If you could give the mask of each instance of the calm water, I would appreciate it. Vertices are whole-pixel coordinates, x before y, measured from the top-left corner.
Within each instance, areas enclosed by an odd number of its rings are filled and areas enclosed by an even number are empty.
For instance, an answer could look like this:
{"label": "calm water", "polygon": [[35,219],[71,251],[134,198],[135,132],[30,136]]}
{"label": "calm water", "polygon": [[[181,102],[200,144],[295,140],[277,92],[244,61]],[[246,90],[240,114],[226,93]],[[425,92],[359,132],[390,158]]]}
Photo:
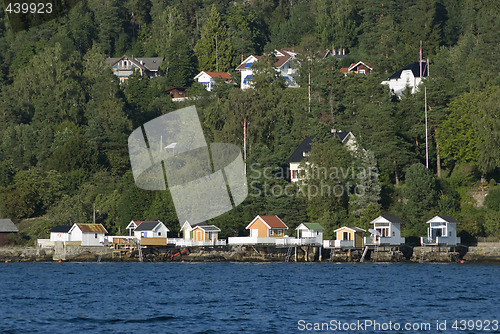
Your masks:
{"label": "calm water", "polygon": [[[349,324],[369,320],[378,322],[380,326],[388,326],[388,322],[404,324],[429,323],[433,326],[428,333],[479,333],[478,329],[460,331],[451,328],[454,320],[500,320],[500,266],[491,265],[447,264],[338,264],[322,263],[306,264],[284,263],[263,264],[247,263],[80,263],[0,263],[0,278],[2,297],[0,304],[0,333],[69,333],[74,332],[151,333],[305,333],[306,329],[326,323],[332,326],[317,332],[336,332],[330,320],[340,320]],[[355,328],[341,333],[387,333],[383,328]],[[436,331],[436,321],[447,321],[447,330]],[[410,333],[425,332],[416,330],[406,331],[398,330],[390,333]],[[490,327],[489,333],[500,333],[500,330]]]}

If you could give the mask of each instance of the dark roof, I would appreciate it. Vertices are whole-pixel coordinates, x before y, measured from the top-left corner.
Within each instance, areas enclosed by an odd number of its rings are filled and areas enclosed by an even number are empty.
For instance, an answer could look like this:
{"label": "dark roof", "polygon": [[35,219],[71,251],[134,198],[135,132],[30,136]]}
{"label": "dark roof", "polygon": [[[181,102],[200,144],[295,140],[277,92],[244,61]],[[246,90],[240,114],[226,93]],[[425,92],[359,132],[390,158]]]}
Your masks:
{"label": "dark roof", "polygon": [[403,224],[405,223],[399,218],[395,216],[383,215],[385,216],[380,216],[382,217],[389,221],[389,222]]}
{"label": "dark roof", "polygon": [[157,221],[152,221],[154,222],[143,222],[134,230],[137,231],[151,231],[161,222]]}
{"label": "dark roof", "polygon": [[[404,67],[389,77],[389,81],[391,79],[397,79],[401,77],[402,71],[407,70],[411,70],[415,78],[416,77],[420,77],[420,67],[419,62],[414,62]],[[427,63],[422,61],[422,74],[424,78],[428,75],[428,69],[426,65]]]}
{"label": "dark roof", "polygon": [[438,215],[440,216],[436,216],[442,219],[447,222],[452,223],[459,223],[459,221],[458,221],[452,217],[443,215]]}
{"label": "dark roof", "polygon": [[72,226],[68,225],[57,225],[48,231],[48,232],[61,233],[68,233]]}
{"label": "dark roof", "polygon": [[11,219],[0,219],[0,232],[5,233],[19,232],[19,230],[15,224],[13,223]]}
{"label": "dark roof", "polygon": [[[292,154],[290,157],[287,161],[288,163],[293,162],[301,162],[304,158],[304,153],[306,153],[311,151],[311,144],[313,140],[316,137],[312,136],[310,137],[306,137]],[[349,131],[345,132],[331,132],[329,136],[338,138],[343,142],[349,133]]]}

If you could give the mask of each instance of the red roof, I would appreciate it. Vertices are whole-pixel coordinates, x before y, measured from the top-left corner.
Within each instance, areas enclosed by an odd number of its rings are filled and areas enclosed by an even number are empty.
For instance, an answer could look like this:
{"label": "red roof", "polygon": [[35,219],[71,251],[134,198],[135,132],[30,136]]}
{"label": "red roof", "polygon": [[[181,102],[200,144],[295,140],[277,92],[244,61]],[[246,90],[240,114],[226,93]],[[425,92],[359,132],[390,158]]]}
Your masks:
{"label": "red roof", "polygon": [[279,217],[274,215],[275,216],[259,216],[264,222],[272,228],[283,228],[287,229],[288,227],[283,223]]}
{"label": "red roof", "polygon": [[225,79],[232,79],[231,75],[229,73],[223,72],[207,72],[205,71],[206,74],[213,78],[217,77]]}

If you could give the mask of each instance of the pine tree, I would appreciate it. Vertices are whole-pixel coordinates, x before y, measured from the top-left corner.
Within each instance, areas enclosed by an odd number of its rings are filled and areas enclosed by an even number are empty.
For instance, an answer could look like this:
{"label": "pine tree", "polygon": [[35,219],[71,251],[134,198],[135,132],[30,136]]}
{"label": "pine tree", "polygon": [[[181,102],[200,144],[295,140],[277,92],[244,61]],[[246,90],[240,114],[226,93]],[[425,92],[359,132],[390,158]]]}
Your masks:
{"label": "pine tree", "polygon": [[213,5],[207,21],[205,23],[202,29],[201,37],[196,44],[196,54],[198,58],[198,68],[202,71],[210,71],[225,72],[230,70],[233,56],[231,42],[225,24],[222,19],[215,6]]}

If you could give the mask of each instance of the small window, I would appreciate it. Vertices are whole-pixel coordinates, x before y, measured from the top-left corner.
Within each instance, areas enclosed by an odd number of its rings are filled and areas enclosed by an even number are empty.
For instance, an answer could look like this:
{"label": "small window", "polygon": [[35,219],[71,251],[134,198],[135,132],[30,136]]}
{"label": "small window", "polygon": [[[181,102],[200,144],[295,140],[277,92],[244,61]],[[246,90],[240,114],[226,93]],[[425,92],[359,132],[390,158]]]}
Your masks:
{"label": "small window", "polygon": [[282,234],[282,230],[278,230],[278,236],[281,236]]}
{"label": "small window", "polygon": [[451,232],[450,230],[449,235],[451,238]]}
{"label": "small window", "polygon": [[98,235],[97,234],[97,232],[94,237],[97,239]]}
{"label": "small window", "polygon": [[158,232],[158,236],[161,236],[161,232]]}
{"label": "small window", "polygon": [[395,236],[395,232],[392,232],[392,236]]}
{"label": "small window", "polygon": [[270,236],[273,236],[274,234],[274,230],[270,230]]}

